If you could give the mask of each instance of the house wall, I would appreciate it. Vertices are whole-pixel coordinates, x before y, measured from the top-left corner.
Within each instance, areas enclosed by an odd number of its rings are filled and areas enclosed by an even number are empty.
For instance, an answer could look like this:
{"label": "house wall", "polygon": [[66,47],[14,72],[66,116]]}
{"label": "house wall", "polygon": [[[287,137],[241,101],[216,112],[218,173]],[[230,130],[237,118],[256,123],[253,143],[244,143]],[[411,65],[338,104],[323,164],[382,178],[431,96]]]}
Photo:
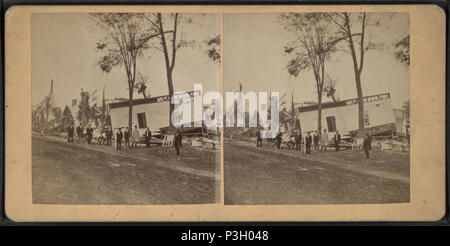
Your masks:
{"label": "house wall", "polygon": [[[145,113],[146,117],[147,126],[153,131],[158,130],[162,127],[166,127],[170,125],[169,110],[170,105],[168,101],[164,102],[156,103],[151,103],[135,105],[133,107],[132,125],[138,125],[137,113]],[[126,107],[112,108],[110,111],[111,124],[113,129],[121,127],[128,127],[128,111],[129,109],[127,105]]]}
{"label": "house wall", "polygon": [[[351,105],[322,109],[322,129],[328,129],[327,124],[326,117],[334,116],[336,120],[336,127],[339,132],[346,133],[351,131],[358,130],[358,104],[353,104]],[[368,112],[369,125],[364,126],[367,128],[390,123],[395,123],[394,112],[390,98],[374,101],[364,103],[364,110]],[[317,129],[318,110],[313,110],[315,111],[301,112],[299,116],[302,132],[318,130]]]}
{"label": "house wall", "polygon": [[[137,113],[145,113],[147,125],[151,131],[159,131],[160,128],[169,126],[170,124],[169,112],[170,106],[170,101],[163,101],[165,102],[151,103],[133,105],[132,126],[137,125],[139,128]],[[109,113],[110,115],[112,128],[114,129],[120,127],[128,127],[128,114],[129,106],[123,106],[125,107],[111,108]],[[191,104],[191,123],[194,119],[194,109],[192,101]],[[181,115],[182,121],[183,123],[183,115]],[[175,109],[177,106],[175,104]]]}

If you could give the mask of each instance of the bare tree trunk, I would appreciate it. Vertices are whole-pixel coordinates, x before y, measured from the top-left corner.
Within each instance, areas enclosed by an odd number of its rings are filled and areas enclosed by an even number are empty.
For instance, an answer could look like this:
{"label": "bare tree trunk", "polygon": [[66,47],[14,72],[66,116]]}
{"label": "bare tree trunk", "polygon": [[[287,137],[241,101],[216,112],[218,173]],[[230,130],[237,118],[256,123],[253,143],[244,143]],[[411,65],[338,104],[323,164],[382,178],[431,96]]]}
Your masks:
{"label": "bare tree trunk", "polygon": [[320,134],[321,130],[321,126],[322,120],[321,122],[322,108],[322,104],[321,106],[322,101],[322,97],[321,93],[319,93],[318,100],[318,131]]}
{"label": "bare tree trunk", "polygon": [[364,137],[365,133],[364,114],[364,106],[362,89],[360,77],[360,74],[357,74],[356,79],[356,83],[358,102],[358,126],[359,128],[358,133],[360,137]]}
{"label": "bare tree trunk", "polygon": [[364,56],[364,47],[363,49],[364,41],[365,15],[365,13],[362,22],[361,44],[360,57],[360,63],[358,67],[358,63],[355,48],[349,23],[350,23],[349,16],[347,13],[343,13],[346,20],[345,26],[349,35],[349,45],[352,57],[354,68],[356,88],[357,88],[358,108],[358,131],[359,137],[364,137],[365,133],[364,120],[364,106],[362,89],[361,82],[361,75]]}
{"label": "bare tree trunk", "polygon": [[[168,71],[167,73],[168,89],[170,97],[172,97],[174,93],[173,85],[172,74],[172,70]],[[175,107],[174,107],[175,105],[171,103],[170,102],[169,114],[170,112],[169,116],[170,126],[172,126],[172,123],[170,119]]]}
{"label": "bare tree trunk", "polygon": [[129,118],[128,127],[130,130],[133,129],[132,126],[132,118],[133,114],[132,116],[133,102],[133,91],[131,88],[129,91]]}
{"label": "bare tree trunk", "polygon": [[[174,93],[173,82],[172,74],[175,63],[176,47],[176,38],[177,24],[177,20],[178,14],[175,14],[174,26],[172,42],[172,53],[171,62],[169,59],[168,49],[164,31],[162,20],[162,15],[163,14],[159,13],[157,15],[158,19],[159,29],[161,37],[161,43],[162,43],[165,60],[167,79],[168,86],[169,96],[172,97]],[[172,113],[174,110],[174,105],[170,102],[169,117],[170,126],[172,126],[171,117]]]}

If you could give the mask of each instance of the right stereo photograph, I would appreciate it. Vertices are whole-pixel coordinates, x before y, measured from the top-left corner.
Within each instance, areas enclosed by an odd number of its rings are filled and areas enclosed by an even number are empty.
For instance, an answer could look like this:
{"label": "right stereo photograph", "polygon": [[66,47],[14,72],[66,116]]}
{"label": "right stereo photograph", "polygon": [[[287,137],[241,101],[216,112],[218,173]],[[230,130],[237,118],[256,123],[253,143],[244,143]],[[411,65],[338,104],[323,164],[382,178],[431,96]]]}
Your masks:
{"label": "right stereo photograph", "polygon": [[410,197],[410,25],[408,13],[375,13],[363,12],[285,13],[245,14],[223,14],[223,87],[226,97],[224,136],[224,205],[328,204],[365,204],[410,203]]}

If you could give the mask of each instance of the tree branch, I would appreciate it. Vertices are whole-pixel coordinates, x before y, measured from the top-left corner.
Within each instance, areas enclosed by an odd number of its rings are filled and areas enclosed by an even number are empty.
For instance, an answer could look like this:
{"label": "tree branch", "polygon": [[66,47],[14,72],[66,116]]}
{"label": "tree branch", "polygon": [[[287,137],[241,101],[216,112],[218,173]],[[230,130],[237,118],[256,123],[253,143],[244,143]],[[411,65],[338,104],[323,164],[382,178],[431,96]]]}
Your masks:
{"label": "tree branch", "polygon": [[[325,13],[326,16],[328,16],[328,18],[332,21],[340,28],[345,31],[346,31],[346,28],[337,22],[329,13]],[[340,15],[338,14],[336,13],[336,15]],[[344,18],[343,16],[342,18]]]}

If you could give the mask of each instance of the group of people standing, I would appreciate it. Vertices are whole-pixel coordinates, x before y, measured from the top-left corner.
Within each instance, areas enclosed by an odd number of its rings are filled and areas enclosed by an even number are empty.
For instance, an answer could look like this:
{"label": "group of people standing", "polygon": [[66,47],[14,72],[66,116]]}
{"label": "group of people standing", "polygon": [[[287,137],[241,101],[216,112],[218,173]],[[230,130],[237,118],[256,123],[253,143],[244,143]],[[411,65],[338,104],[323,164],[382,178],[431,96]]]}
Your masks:
{"label": "group of people standing", "polygon": [[[112,140],[114,135],[115,143],[115,150],[122,150],[122,142],[124,142],[125,147],[132,148],[137,146],[139,142],[140,134],[139,130],[135,124],[134,128],[131,132],[127,126],[122,132],[122,128],[118,128],[115,135],[111,127],[105,127],[103,130],[104,137],[107,146],[112,146]],[[93,135],[93,127],[88,126],[84,132],[81,125],[76,128],[76,133],[79,141],[83,138],[85,138],[87,143],[91,144],[92,139]],[[174,135],[173,144],[176,150],[177,156],[181,156],[182,138],[182,131],[179,129],[177,129]],[[147,148],[151,147],[152,131],[147,127],[143,135],[145,138],[145,143]],[[67,129],[67,142],[73,142],[73,139],[75,130],[72,124]]]}
{"label": "group of people standing", "polygon": [[[314,145],[314,150],[321,151],[326,151],[329,143],[329,138],[326,128],[321,135],[319,131],[314,131],[312,136],[311,132],[307,132],[307,135],[303,138],[301,131],[294,131],[289,142],[290,149],[294,149],[297,151],[302,151],[302,141],[305,146],[305,153],[310,155],[312,145]],[[334,139],[335,147],[336,151],[339,151],[340,149],[341,136],[337,130]],[[277,148],[280,149],[282,141],[282,134],[280,131],[275,138],[275,143]],[[262,147],[262,140],[260,130],[256,132],[257,143],[257,147]]]}
{"label": "group of people standing", "polygon": [[[85,133],[81,125],[80,125],[76,127],[76,132],[78,140],[80,140],[85,137],[88,144],[91,144],[92,139],[93,135],[93,128],[90,126],[87,127],[85,131]],[[67,139],[68,142],[73,142],[74,132],[75,130],[73,125],[70,125],[67,129],[68,136]]]}
{"label": "group of people standing", "polygon": [[[302,150],[302,141],[305,146],[304,150],[305,154],[310,154],[312,146],[314,146],[314,150],[321,152],[327,151],[327,147],[330,140],[326,129],[321,133],[317,131],[313,131],[307,132],[305,137],[303,138],[301,131],[295,131],[291,137],[288,145],[291,149],[295,149],[297,151]],[[369,152],[371,151],[371,140],[370,135],[366,134],[363,140],[362,148],[365,153],[366,159],[370,158]],[[334,142],[335,147],[335,151],[340,151],[341,136],[338,130],[335,135],[332,139]],[[262,139],[260,129],[256,133],[256,145],[258,148],[262,147]],[[280,149],[282,141],[282,134],[280,131],[275,138],[275,143],[277,148]],[[313,132],[313,135],[310,133]]]}
{"label": "group of people standing", "polygon": [[[319,131],[314,131],[312,136],[311,137],[311,132],[307,132],[307,136],[305,138],[305,153],[310,155],[311,151],[312,145],[314,145],[314,150],[318,151],[323,152],[327,151],[327,147],[329,144],[329,137],[326,129],[324,129],[322,135]],[[340,150],[341,135],[337,130],[333,139],[335,146],[335,150],[338,151]]]}
{"label": "group of people standing", "polygon": [[[117,150],[121,150],[122,144],[123,139],[125,143],[125,147],[131,148],[136,147],[139,142],[140,134],[136,124],[130,133],[130,131],[128,127],[125,128],[124,132],[122,132],[122,128],[118,128],[118,129],[115,135],[116,144],[116,148]],[[152,137],[152,133],[148,126],[144,133],[145,141],[147,149],[148,148],[150,147],[150,142]],[[106,133],[107,143],[108,146],[111,146],[111,139],[113,134],[112,129],[106,129]],[[131,140],[131,145],[130,142],[130,138]]]}

